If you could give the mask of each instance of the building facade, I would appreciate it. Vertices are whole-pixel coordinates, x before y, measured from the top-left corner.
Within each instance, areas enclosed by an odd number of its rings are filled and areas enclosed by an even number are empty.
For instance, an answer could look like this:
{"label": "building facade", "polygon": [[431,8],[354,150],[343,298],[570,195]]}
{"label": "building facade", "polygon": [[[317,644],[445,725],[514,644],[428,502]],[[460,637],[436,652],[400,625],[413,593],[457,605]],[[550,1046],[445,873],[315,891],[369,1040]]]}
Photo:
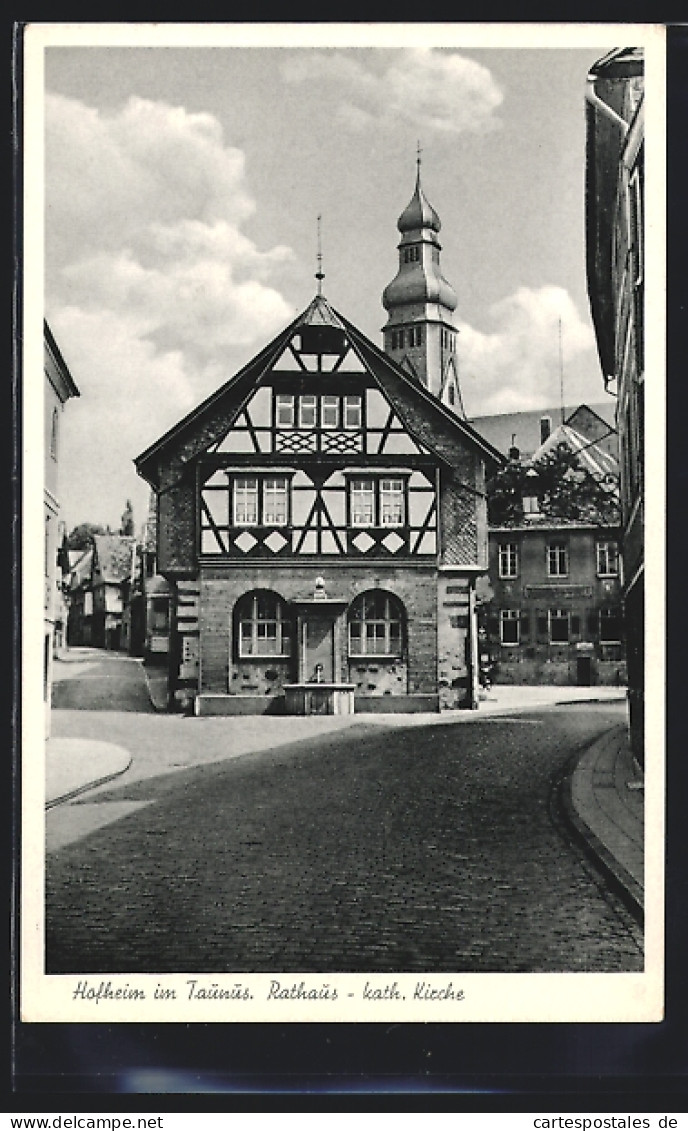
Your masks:
{"label": "building facade", "polygon": [[136,460],[137,469],[156,491],[158,503],[158,569],[171,588],[170,683],[172,700],[201,714],[334,711],[413,711],[477,705],[477,631],[474,583],[487,566],[486,473],[500,462],[500,455],[410,372],[382,352],[318,293],[307,309],[238,374]]}
{"label": "building facade", "polygon": [[[626,673],[621,594],[620,531],[618,521],[618,462],[614,455],[616,434],[596,411],[581,405],[570,413],[567,422],[550,431],[551,414],[512,414],[498,425],[486,420],[485,433],[520,435],[528,441],[538,436],[540,444],[524,462],[518,449],[511,447],[509,464],[488,487],[489,529],[489,589],[481,594],[481,654],[496,683],[537,684],[626,685]],[[572,426],[572,421],[586,430],[585,435]]]}
{"label": "building facade", "polygon": [[641,49],[627,48],[614,51],[598,61],[588,76],[586,105],[587,127],[586,233],[588,290],[604,383],[617,396],[617,422],[620,452],[624,614],[627,651],[631,741],[636,760],[642,765],[644,758],[644,389],[644,141],[643,55]]}
{"label": "building facade", "polygon": [[44,322],[44,587],[44,677],[43,681],[47,733],[49,728],[56,615],[61,608],[58,592],[62,583],[61,573],[58,569],[58,552],[61,540],[60,509],[58,494],[58,480],[60,449],[60,428],[63,409],[67,399],[81,395],[62,356],[48,324]]}

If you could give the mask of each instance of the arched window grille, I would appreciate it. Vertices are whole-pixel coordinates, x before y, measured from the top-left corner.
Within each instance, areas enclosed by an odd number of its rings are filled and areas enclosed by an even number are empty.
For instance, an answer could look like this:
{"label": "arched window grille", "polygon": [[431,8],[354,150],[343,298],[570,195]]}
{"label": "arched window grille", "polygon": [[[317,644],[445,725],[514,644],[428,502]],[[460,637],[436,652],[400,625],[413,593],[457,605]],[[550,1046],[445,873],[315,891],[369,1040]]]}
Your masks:
{"label": "arched window grille", "polygon": [[291,624],[286,604],[278,594],[270,591],[262,590],[245,594],[237,603],[235,615],[238,654],[240,658],[289,656],[291,652]]}
{"label": "arched window grille", "polygon": [[404,618],[403,606],[394,596],[380,591],[369,591],[358,596],[350,606],[348,619],[349,639],[349,652],[351,656],[401,657],[403,652]]}

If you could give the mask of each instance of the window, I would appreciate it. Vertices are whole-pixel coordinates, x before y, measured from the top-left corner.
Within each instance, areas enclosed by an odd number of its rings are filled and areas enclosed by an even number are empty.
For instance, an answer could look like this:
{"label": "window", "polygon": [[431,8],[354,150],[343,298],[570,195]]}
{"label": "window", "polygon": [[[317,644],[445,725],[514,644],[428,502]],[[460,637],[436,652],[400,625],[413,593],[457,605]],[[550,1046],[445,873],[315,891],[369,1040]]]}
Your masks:
{"label": "window", "polygon": [[237,603],[236,616],[238,627],[238,650],[240,658],[259,657],[286,656],[290,655],[291,636],[290,625],[285,604],[277,594],[266,591],[258,591],[245,596]]}
{"label": "window", "polygon": [[286,526],[288,521],[288,507],[287,480],[283,477],[271,477],[265,479],[263,483],[263,525]]}
{"label": "window", "polygon": [[[303,394],[296,398],[293,394],[275,394],[274,420],[277,428],[291,428],[335,430],[342,428],[349,430],[360,430],[362,426],[362,398],[361,394],[341,396],[337,394]],[[393,346],[395,335],[391,335]]]}
{"label": "window", "polygon": [[293,427],[295,423],[295,399],[293,395],[279,394],[276,397],[276,411],[275,416],[277,427]]}
{"label": "window", "polygon": [[559,577],[568,575],[568,549],[566,543],[561,542],[550,543],[547,547],[547,572],[549,577]]}
{"label": "window", "polygon": [[529,515],[534,515],[539,513],[539,504],[538,495],[531,493],[524,493],[522,500],[522,503],[524,514]]}
{"label": "window", "polygon": [[350,485],[351,515],[351,525],[355,527],[366,527],[375,525],[375,483],[373,479],[353,480]]}
{"label": "window", "polygon": [[402,479],[382,478],[380,482],[380,526],[397,527],[404,525],[404,517],[405,485]]}
{"label": "window", "polygon": [[332,395],[326,395],[321,398],[321,424],[324,429],[336,429],[339,427],[340,407],[340,397]]}
{"label": "window", "polygon": [[344,428],[348,430],[359,430],[362,426],[362,397],[359,395],[349,395],[344,397],[343,401],[344,409]]}
{"label": "window", "polygon": [[299,397],[299,426],[303,428],[312,428],[316,427],[317,419],[317,397],[314,395],[303,395]]}
{"label": "window", "polygon": [[400,657],[402,652],[402,635],[403,611],[399,602],[390,595],[379,591],[371,591],[358,596],[350,606],[349,617],[349,653],[353,656],[389,656]]}
{"label": "window", "polygon": [[409,334],[409,346],[418,346],[422,345],[422,327],[420,326],[410,327]]}
{"label": "window", "polygon": [[597,574],[600,576],[618,576],[619,569],[618,552],[618,545],[614,542],[598,542],[596,547],[597,555]]}
{"label": "window", "polygon": [[256,526],[260,525],[287,526],[289,519],[289,500],[288,479],[284,476],[269,476],[262,478],[255,476],[236,476],[233,481],[233,525],[238,526]]}
{"label": "window", "polygon": [[558,609],[554,609],[549,611],[549,635],[551,643],[568,643],[570,636],[570,613],[566,610]]}
{"label": "window", "polygon": [[500,613],[500,640],[503,645],[519,645],[519,614],[518,610],[504,609]]}
{"label": "window", "polygon": [[517,576],[518,568],[518,548],[516,543],[509,542],[499,544],[498,552],[499,558],[499,574],[500,578],[513,578]]}
{"label": "window", "polygon": [[163,633],[167,631],[169,626],[169,603],[167,598],[162,597],[152,598],[151,605],[150,630],[154,633]]}
{"label": "window", "polygon": [[453,384],[448,387],[447,397],[449,405],[455,405],[455,390]]}
{"label": "window", "polygon": [[251,477],[242,477],[234,480],[233,489],[233,508],[234,524],[238,526],[249,526],[258,525],[259,496],[258,479]]}
{"label": "window", "polygon": [[622,625],[620,608],[601,608],[599,615],[599,634],[601,643],[620,643],[622,639]]}
{"label": "window", "polygon": [[401,527],[405,525],[406,517],[406,486],[404,478],[390,477],[372,478],[354,478],[350,482],[350,526],[355,527]]}

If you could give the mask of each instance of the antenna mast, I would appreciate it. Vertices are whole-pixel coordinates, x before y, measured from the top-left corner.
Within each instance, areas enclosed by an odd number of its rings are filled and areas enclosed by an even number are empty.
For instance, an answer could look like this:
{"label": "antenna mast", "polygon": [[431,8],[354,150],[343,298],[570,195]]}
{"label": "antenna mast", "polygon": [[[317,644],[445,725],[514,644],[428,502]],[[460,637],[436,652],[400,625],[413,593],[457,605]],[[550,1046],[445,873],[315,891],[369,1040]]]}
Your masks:
{"label": "antenna mast", "polygon": [[559,362],[560,392],[560,404],[561,422],[563,425],[565,417],[564,396],[564,374],[563,359],[562,336],[562,322],[560,317],[558,323]]}

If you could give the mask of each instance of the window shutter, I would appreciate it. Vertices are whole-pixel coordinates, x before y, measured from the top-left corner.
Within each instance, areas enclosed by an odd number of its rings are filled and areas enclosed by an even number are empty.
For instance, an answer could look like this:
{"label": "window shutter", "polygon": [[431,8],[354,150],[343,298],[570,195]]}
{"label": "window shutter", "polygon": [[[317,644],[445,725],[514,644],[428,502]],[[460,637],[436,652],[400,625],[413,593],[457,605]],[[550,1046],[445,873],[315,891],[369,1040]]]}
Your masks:
{"label": "window shutter", "polygon": [[520,620],[520,630],[522,638],[527,638],[529,635],[530,629],[529,625],[530,621],[528,614],[523,614],[522,612]]}
{"label": "window shutter", "polygon": [[492,638],[499,639],[499,618],[496,616],[490,616],[487,623],[488,627],[488,635]]}
{"label": "window shutter", "polygon": [[581,619],[579,615],[573,615],[571,618],[571,634],[574,636],[580,636],[581,628]]}
{"label": "window shutter", "polygon": [[539,611],[537,617],[537,632],[539,639],[548,640],[549,634],[549,628],[547,615]]}
{"label": "window shutter", "polygon": [[596,637],[598,633],[598,615],[594,612],[590,612],[587,619],[588,627],[588,634],[591,639]]}

